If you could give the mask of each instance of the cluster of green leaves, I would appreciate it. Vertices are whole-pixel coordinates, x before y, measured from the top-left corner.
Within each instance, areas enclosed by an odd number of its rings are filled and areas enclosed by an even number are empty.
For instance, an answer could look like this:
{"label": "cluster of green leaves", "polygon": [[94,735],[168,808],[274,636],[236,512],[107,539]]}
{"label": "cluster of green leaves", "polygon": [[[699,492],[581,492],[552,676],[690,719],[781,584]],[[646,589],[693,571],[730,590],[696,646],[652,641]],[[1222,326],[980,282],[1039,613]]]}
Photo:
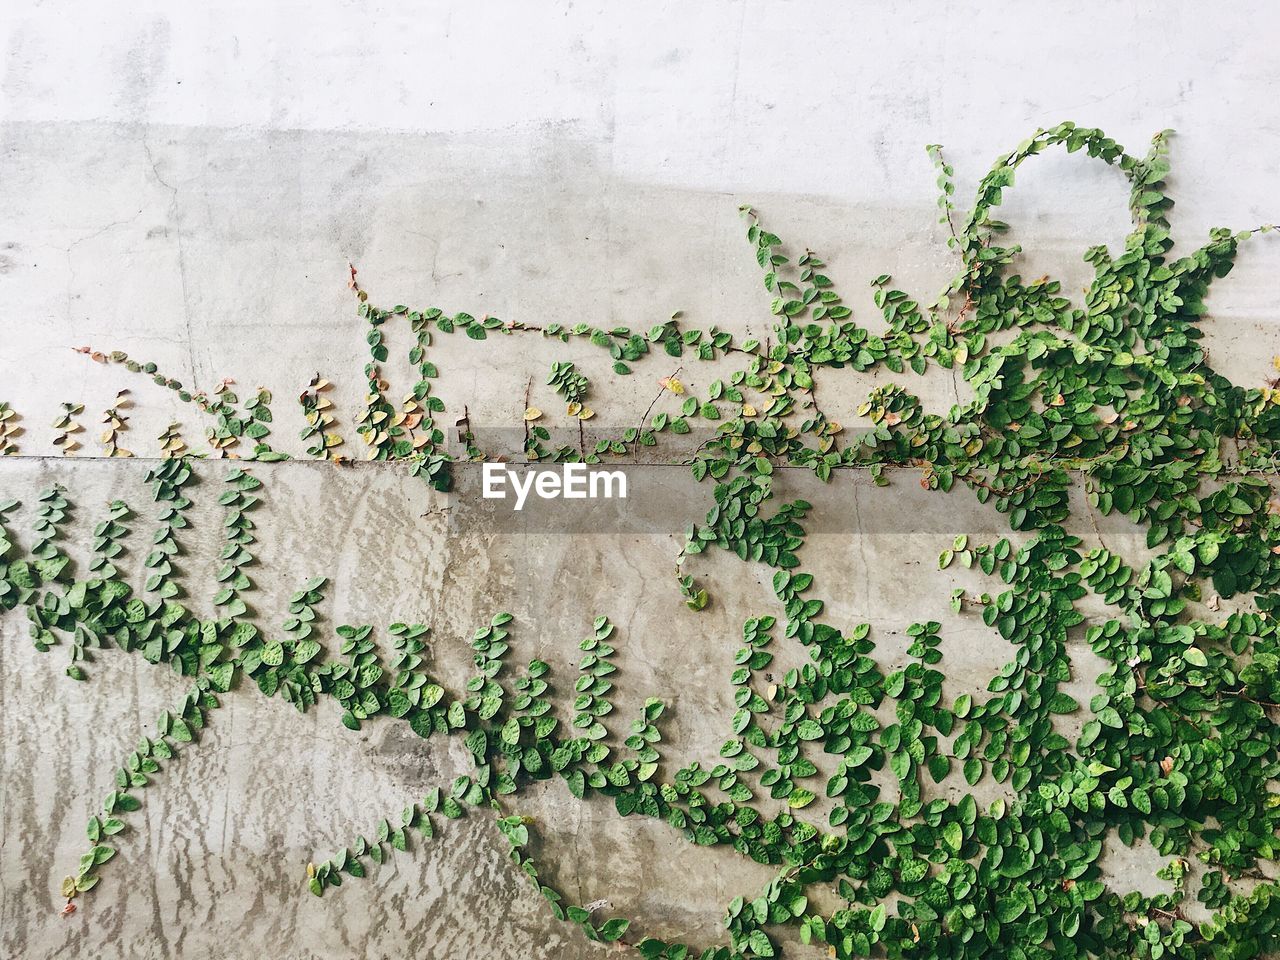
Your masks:
{"label": "cluster of green leaves", "polygon": [[333,403],[325,394],[331,384],[317,374],[298,398],[306,424],[298,436],[311,444],[305,450],[309,457],[328,460],[340,460],[340,455],[334,449],[343,444],[343,438],[335,431],[336,417],[332,411]]}
{"label": "cluster of green leaves", "polygon": [[510,845],[510,856],[550,904],[556,919],[577,923],[590,941],[612,943],[620,941],[630,925],[630,921],[616,916],[598,924],[592,920],[592,905],[566,905],[562,894],[541,880],[537,862],[527,851],[530,840],[531,819],[518,816],[508,816],[497,819],[498,828]]}
{"label": "cluster of green leaves", "polygon": [[165,711],[157,718],[157,737],[143,736],[121,766],[115,772],[115,788],[104,798],[100,812],[91,816],[85,826],[90,848],[80,859],[76,874],[65,876],[60,890],[69,905],[80,895],[92,889],[100,880],[98,869],[118,853],[111,839],[128,831],[129,827],[122,815],[140,810],[142,801],[131,792],[149,786],[152,777],[162,771],[164,763],[173,759],[183,746],[194,742],[207,721],[207,712],[220,704],[208,688],[208,680],[199,679],[173,711]]}
{"label": "cluster of green leaves", "polygon": [[252,589],[252,583],[244,570],[254,559],[250,550],[256,541],[253,531],[254,524],[248,513],[260,498],[254,493],[262,487],[262,481],[240,468],[232,468],[223,481],[231,488],[219,495],[218,502],[227,512],[223,527],[225,543],[219,557],[221,564],[215,579],[221,585],[213,597],[213,605],[219,609],[220,619],[225,620],[243,616],[248,608],[240,593]]}
{"label": "cluster of green leaves", "polygon": [[19,415],[7,401],[0,401],[0,456],[17,455],[18,447],[16,438],[22,429],[19,423]]}
{"label": "cluster of green leaves", "polygon": [[[20,505],[18,500],[11,499],[0,501],[0,565],[5,571],[5,576],[0,578],[0,612],[12,609],[22,601],[25,592],[35,585],[35,581],[29,571],[21,568],[15,571],[12,564],[21,561],[10,560],[14,550],[14,543],[5,525],[7,515]],[[24,587],[15,580],[15,575],[21,576],[28,586]]]}
{"label": "cluster of green leaves", "polygon": [[[387,386],[379,366],[388,359],[383,324],[393,313],[374,310],[367,302],[364,291],[359,291],[362,315],[369,323],[368,341],[372,361],[364,367],[368,388],[365,411],[358,421],[357,430],[369,448],[370,460],[409,460],[415,474],[424,477],[436,490],[447,491],[452,485],[448,454],[443,450],[444,434],[434,425],[433,414],[444,410],[443,400],[431,394],[431,380],[438,376],[437,368],[426,356],[431,340],[431,320],[441,321],[438,310],[434,316],[397,308],[395,313],[407,315],[415,336],[414,346],[409,350],[409,362],[417,368],[419,379],[400,410],[385,397]],[[485,339],[485,327],[467,316],[466,330],[473,339]]]}
{"label": "cluster of green leaves", "polygon": [[[330,860],[307,870],[315,894],[407,847],[411,829],[432,836],[432,814],[491,808],[518,864],[561,916],[595,939],[631,944],[645,958],[735,960],[777,956],[782,927],[842,958],[1252,958],[1280,949],[1280,891],[1256,870],[1280,858],[1280,722],[1280,522],[1266,477],[1280,466],[1280,391],[1240,387],[1214,371],[1200,343],[1206,296],[1254,232],[1213,231],[1204,246],[1173,259],[1166,133],[1135,157],[1098,130],[1065,124],[1039,132],[995,164],[963,217],[954,203],[954,172],[935,146],[941,212],[962,268],[928,308],[880,276],[872,282],[881,330],[860,326],[814,252],[792,258],[747,208],[747,231],[777,323],[768,345],[665,322],[643,333],[586,324],[533,326],[439,310],[377,309],[353,282],[369,330],[368,403],[358,427],[376,460],[405,460],[440,490],[449,487],[449,457],[432,417],[445,406],[432,392],[431,331],[585,339],[608,352],[620,377],[659,346],[670,357],[742,356],[744,366],[697,395],[671,376],[661,382],[678,406],[594,447],[545,449],[546,428],[532,427],[538,458],[601,460],[702,422],[714,433],[690,462],[694,477],[713,486],[713,506],[689,531],[676,573],[685,603],[699,611],[712,597],[681,564],[712,546],[769,569],[782,615],[748,619],[730,678],[736,707],[717,759],[665,771],[658,749],[663,702],[650,698],[620,750],[611,734],[614,626],[602,617],[583,643],[571,723],[560,725],[547,664],[537,659],[513,682],[506,675],[511,615],[501,614],[472,638],[476,674],[457,698],[427,673],[427,627],[393,623],[387,667],[370,626],[338,626],[341,660],[328,660],[316,632],[325,579],[317,577],[292,597],[282,640],[261,632],[243,600],[259,479],[232,471],[218,620],[199,621],[180,603],[171,576],[191,462],[171,459],[149,474],[162,510],[147,601],[133,597],[111,563],[123,512],[98,529],[102,564],[74,582],[59,544],[70,505],[57,489],[41,498],[31,559],[10,560],[11,542],[0,538],[0,606],[25,605],[42,649],[66,632],[172,663],[211,696],[246,677],[303,710],[332,695],[353,730],[377,716],[406,721],[418,736],[462,736],[475,767]],[[836,470],[863,469],[887,485],[886,467],[916,468],[926,489],[967,490],[1005,515],[1022,542],[956,539],[939,564],[976,567],[994,586],[976,599],[953,593],[954,608],[972,607],[1013,652],[982,695],[947,693],[939,622],[911,624],[906,664],[884,671],[868,624],[831,624],[816,578],[802,565],[811,504],[775,498],[776,472],[789,465],[828,480]],[[701,950],[655,937],[632,939],[627,919],[598,920],[545,883],[528,851],[531,822],[503,811],[527,784],[558,776],[576,798],[610,797],[619,814],[661,819],[697,846],[724,846],[779,871],[763,891],[727,905],[728,944]],[[1077,307],[1050,277],[1028,282],[1010,270],[1020,252],[994,215],[1023,161],[1055,146],[1116,166],[1129,181],[1133,227],[1121,251],[1087,250],[1095,277]],[[961,376],[971,395],[944,413],[928,413],[913,392],[891,381],[873,389],[859,411],[869,425],[848,432],[819,408],[819,378],[839,370],[924,374],[934,363]],[[1097,512],[1122,515],[1146,529],[1151,558],[1138,567],[1071,532],[1070,488],[1080,477]],[[1103,873],[1104,848],[1146,840],[1163,858],[1171,892],[1151,897],[1121,889]],[[386,322],[408,321],[419,382],[401,407],[385,399]],[[250,435],[266,460],[264,396],[239,415],[225,387],[201,403],[217,418],[211,444]],[[1107,664],[1086,707],[1070,696],[1072,630]],[[770,645],[778,631],[810,659],[775,679]],[[572,363],[558,363],[549,382],[572,406],[588,388]],[[123,770],[126,787],[149,772],[155,754],[139,749]],[[991,778],[1006,794],[983,809],[969,787]],[[1253,602],[1217,623],[1206,615],[1232,596]],[[809,891],[833,887],[844,906],[820,908]],[[322,432],[315,393],[305,403],[311,439]],[[1086,619],[1081,602],[1092,593],[1109,612]],[[1213,913],[1196,924],[1185,910],[1195,902]]]}
{"label": "cluster of green leaves", "polygon": [[578,371],[575,364],[571,362],[554,362],[552,366],[547,382],[563,400],[569,403],[580,403],[585,400],[590,384],[587,377]]}
{"label": "cluster of green leaves", "polygon": [[457,819],[464,814],[456,797],[444,795],[438,786],[428,791],[421,802],[408,805],[401,813],[398,826],[393,826],[389,818],[380,820],[372,840],[360,835],[352,845],[320,864],[308,864],[306,873],[308,889],[317,896],[322,896],[327,887],[341,886],[343,874],[356,878],[366,877],[368,868],[363,859],[366,855],[375,864],[381,864],[389,857],[388,850],[404,852],[410,850],[410,838],[415,832],[424,840],[433,839],[436,828],[430,816],[438,812],[449,819]]}
{"label": "cluster of green leaves", "polygon": [[179,553],[177,535],[189,525],[185,514],[191,505],[190,499],[183,495],[182,490],[192,479],[191,465],[180,458],[169,458],[148,471],[146,482],[152,485],[154,500],[161,505],[158,517],[159,524],[152,538],[152,549],[144,560],[147,573],[145,588],[148,592],[155,592],[162,600],[180,596],[181,588],[173,560]]}
{"label": "cluster of green leaves", "polygon": [[[445,410],[443,401],[429,394],[429,379],[438,376],[436,366],[424,360],[432,329],[445,334],[464,332],[471,340],[485,341],[491,333],[507,336],[530,333],[568,343],[581,338],[609,352],[614,361],[612,371],[619,376],[631,375],[634,364],[650,355],[652,345],[661,345],[666,356],[693,356],[700,360],[713,360],[727,352],[742,352],[729,333],[718,330],[681,329],[675,317],[641,335],[627,327],[601,328],[583,322],[569,326],[557,323],[539,326],[489,317],[478,319],[464,312],[450,315],[437,306],[415,311],[402,304],[386,310],[370,303],[366,292],[355,285],[360,315],[370,327],[367,336],[372,362],[364,367],[368,386],[365,411],[359,419],[357,429],[369,447],[369,459],[406,461],[437,490],[451,489],[451,458],[442,432],[436,430],[414,437],[404,420],[414,412],[405,406],[398,411],[386,397],[381,365],[389,361],[384,326],[398,316],[408,322],[416,340],[409,353],[409,363],[419,368],[420,378],[409,401],[424,404],[428,415]],[[696,414],[718,420],[718,409],[710,402],[692,407],[687,402],[682,417],[660,414],[647,426],[626,430],[621,436],[600,438],[590,450],[584,443],[550,447],[551,431],[539,424],[529,425],[525,452],[529,460],[596,463],[609,456],[621,456],[633,451],[637,443],[650,445],[664,428],[683,435],[691,431],[686,418]],[[594,415],[583,403],[590,383],[571,361],[554,364],[547,383],[569,403],[569,415],[584,420]],[[485,459],[468,430],[463,436],[468,460]],[[749,343],[745,349],[758,350],[758,344]]]}
{"label": "cluster of green leaves", "polygon": [[62,412],[52,425],[57,432],[52,444],[59,450],[62,455],[70,455],[81,445],[74,435],[84,429],[76,418],[84,411],[84,404],[65,402],[61,404]]}
{"label": "cluster of green leaves", "polygon": [[[244,402],[241,410],[239,396],[231,387],[231,381],[223,381],[210,394],[203,391],[193,393],[179,381],[160,372],[155,363],[135,361],[122,351],[103,353],[85,347],[78,350],[96,361],[122,365],[130,372],[148,375],[154,383],[174,391],[182,402],[196,405],[207,416],[206,439],[213,454],[220,457],[233,456],[270,462],[288,459],[288,455],[275,450],[267,439],[273,419],[271,393],[262,387]],[[75,443],[66,432],[76,411],[68,404],[64,404],[64,417],[55,425],[62,433],[55,443],[67,453]],[[184,453],[185,444],[172,444],[177,425],[171,425],[161,439],[164,443],[161,453],[167,457]],[[243,440],[252,441],[252,447],[243,450],[240,445]]]}

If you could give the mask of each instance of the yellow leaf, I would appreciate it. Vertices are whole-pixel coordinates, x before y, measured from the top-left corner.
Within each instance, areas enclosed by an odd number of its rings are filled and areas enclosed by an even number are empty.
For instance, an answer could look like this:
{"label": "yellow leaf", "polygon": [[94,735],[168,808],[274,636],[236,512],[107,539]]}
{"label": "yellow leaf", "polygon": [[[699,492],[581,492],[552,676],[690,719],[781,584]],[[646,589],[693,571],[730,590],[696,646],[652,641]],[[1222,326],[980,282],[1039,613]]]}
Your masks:
{"label": "yellow leaf", "polygon": [[742,415],[747,418],[752,418],[757,415],[757,411],[755,407],[748,403],[744,403],[742,407]]}
{"label": "yellow leaf", "polygon": [[574,402],[568,403],[567,410],[567,414],[570,416],[577,416],[583,409],[583,405],[579,402]]}
{"label": "yellow leaf", "polygon": [[526,421],[533,421],[539,419],[542,415],[542,411],[536,407],[530,406],[525,411],[523,419]]}
{"label": "yellow leaf", "polygon": [[578,416],[580,420],[589,420],[595,416],[595,412],[590,408],[584,406]]}
{"label": "yellow leaf", "polygon": [[685,393],[685,388],[681,381],[673,375],[659,380],[660,385],[678,395]]}

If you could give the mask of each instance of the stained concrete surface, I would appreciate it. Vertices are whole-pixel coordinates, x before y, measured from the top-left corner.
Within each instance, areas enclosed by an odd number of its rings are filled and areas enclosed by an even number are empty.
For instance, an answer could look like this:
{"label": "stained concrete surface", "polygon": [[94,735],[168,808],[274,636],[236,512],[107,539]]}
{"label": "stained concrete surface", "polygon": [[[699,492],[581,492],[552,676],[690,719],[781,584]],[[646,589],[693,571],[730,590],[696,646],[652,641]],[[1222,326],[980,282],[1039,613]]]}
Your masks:
{"label": "stained concrete surface", "polygon": [[[550,4],[337,4],[133,5],[10,3],[0,13],[5,59],[0,101],[0,393],[21,415],[20,458],[0,461],[0,495],[27,500],[54,479],[67,485],[82,534],[118,495],[135,506],[133,561],[148,530],[142,464],[49,458],[60,403],[84,403],[84,454],[94,453],[99,415],[122,385],[135,391],[124,445],[147,458],[172,419],[198,449],[202,422],[168,392],[72,352],[78,346],[124,350],[195,386],[269,387],[276,397],[273,443],[299,454],[297,395],[315,371],[333,380],[339,427],[354,454],[367,348],[346,280],[349,261],[377,303],[429,305],[533,323],[586,321],[644,329],[681,309],[688,323],[763,337],[771,317],[737,206],[749,202],[793,250],[817,249],[860,320],[875,325],[868,281],[879,274],[928,299],[953,271],[924,143],[944,143],[964,200],[990,162],[1041,125],[1068,119],[1101,127],[1135,151],[1157,130],[1171,126],[1175,232],[1185,250],[1218,225],[1246,227],[1277,218],[1272,161],[1280,147],[1274,7],[1242,2],[1205,19],[1201,5],[1141,3],[1094,12],[1049,4],[916,6],[862,3]],[[80,853],[83,824],[122,755],[184,687],[179,678],[120,653],[101,655],[84,685],[62,677],[64,652],[35,653],[19,615],[0,619],[0,954],[6,957],[573,958],[605,954],[550,915],[480,816],[449,825],[436,840],[317,900],[302,890],[303,865],[346,844],[466,762],[458,750],[379,722],[354,735],[324,706],[304,716],[247,690],[227,697],[200,744],[160,778],[98,889],[72,918],[59,919],[57,885]],[[436,498],[400,467],[290,463],[256,468],[267,484],[254,608],[269,624],[282,618],[288,593],[313,574],[332,577],[326,624],[420,619],[432,625],[431,666],[456,689],[469,672],[468,636],[500,608],[516,614],[515,651],[572,672],[577,642],[599,613],[619,622],[619,718],[629,719],[647,695],[669,698],[667,762],[715,757],[732,712],[729,676],[743,618],[776,610],[762,571],[721,555],[695,561],[716,600],[697,616],[680,604],[669,570],[696,496],[672,494],[672,510],[599,526],[498,523],[466,497]],[[820,504],[807,553],[839,623],[871,622],[886,669],[913,619],[942,620],[950,696],[980,690],[1010,651],[976,616],[948,610],[952,588],[984,589],[973,572],[934,569],[955,532],[998,532],[1001,518],[958,495],[925,494],[908,474],[883,491],[860,478],[842,478]],[[575,900],[607,899],[642,931],[716,943],[725,902],[767,884],[771,873],[729,854],[692,848],[662,824],[616,817],[609,803],[579,803],[554,784],[518,801],[537,821],[547,871]],[[602,351],[496,336],[486,343],[439,338],[440,396],[497,447],[517,447],[527,397],[561,435],[573,436],[544,380],[551,360],[572,358],[590,375],[600,424],[636,424],[678,363],[655,357],[628,380],[614,376]],[[1029,277],[1052,271],[1075,298],[1087,279],[1082,250],[1124,238],[1126,188],[1118,172],[1057,153],[1028,164],[1004,207]],[[1241,383],[1262,383],[1280,346],[1274,314],[1275,239],[1254,242],[1214,294],[1206,336],[1215,365]],[[198,610],[215,566],[217,464],[206,466],[183,569]],[[836,376],[818,386],[823,409],[853,427],[865,391],[887,377]],[[1157,890],[1150,850],[1107,852],[1118,885]],[[963,396],[964,383],[938,375],[905,381],[940,413]],[[664,446],[633,474],[643,491],[667,484]],[[1098,667],[1077,643],[1075,693],[1086,694]],[[1140,536],[1101,525],[1109,547],[1140,556]],[[684,362],[680,377],[700,389],[726,368]],[[389,363],[393,394],[410,383],[407,365]],[[1095,536],[1081,498],[1080,533]]]}
{"label": "stained concrete surface", "polygon": [[[20,616],[2,622],[0,740],[5,773],[3,799],[4,949],[16,956],[56,956],[74,948],[102,956],[253,956],[251,945],[272,944],[273,955],[588,957],[602,950],[550,918],[481,812],[445,826],[437,838],[315,901],[302,887],[303,867],[374,830],[377,821],[467,769],[459,742],[422,741],[399,723],[379,722],[352,734],[329,703],[302,714],[249,688],[226,695],[197,748],[189,749],[145,793],[144,812],[102,881],[71,920],[59,919],[56,886],[81,852],[83,821],[122,757],[186,689],[182,679],[117,650],[94,654],[84,685],[60,677],[65,650],[35,652]],[[696,614],[683,607],[670,573],[679,533],[563,533],[553,528],[510,532],[483,512],[450,516],[439,509],[446,501],[400,467],[284,463],[255,467],[266,486],[254,517],[260,542],[249,601],[260,622],[277,625],[287,614],[287,596],[313,575],[333,578],[318,630],[325,637],[340,623],[373,623],[385,644],[387,624],[400,620],[432,626],[428,666],[451,689],[459,691],[472,670],[468,637],[497,611],[514,613],[513,663],[537,656],[552,664],[559,713],[566,718],[579,640],[602,613],[617,623],[618,673],[614,732],[623,736],[648,696],[666,699],[664,761],[673,769],[695,759],[713,767],[734,709],[729,678],[745,618],[778,612],[766,570],[720,553],[694,559],[690,567],[714,593],[711,607]],[[815,520],[847,510],[854,518],[815,535],[804,553],[839,625],[870,622],[884,669],[905,664],[906,624],[935,618],[943,624],[949,697],[981,691],[1013,652],[975,613],[954,614],[946,600],[957,585],[975,593],[998,587],[972,571],[937,572],[937,556],[960,528],[998,533],[998,518],[964,494],[929,494],[906,475],[885,490],[860,477],[840,477],[815,504]],[[617,816],[609,802],[580,803],[556,783],[509,800],[508,810],[534,816],[549,877],[579,903],[606,899],[644,932],[714,942],[727,900],[762,890],[773,871],[724,851],[694,848],[664,824]],[[118,565],[137,585],[152,514],[143,462],[22,458],[5,464],[6,490],[37,490],[61,482],[73,502],[75,560],[85,563],[87,534],[110,499],[124,498],[136,511],[129,551]],[[196,504],[178,563],[193,611],[209,617],[221,524],[216,498],[225,464],[201,463],[190,495]],[[1082,641],[1073,646],[1080,688],[1086,690],[1099,668]],[[1150,889],[1156,860],[1147,854],[1122,881]],[[916,519],[892,531],[868,504],[880,502]],[[1138,533],[1112,528],[1107,545],[1134,556]],[[780,642],[775,670],[805,663],[804,652]],[[35,504],[24,504],[8,524],[24,543]]]}

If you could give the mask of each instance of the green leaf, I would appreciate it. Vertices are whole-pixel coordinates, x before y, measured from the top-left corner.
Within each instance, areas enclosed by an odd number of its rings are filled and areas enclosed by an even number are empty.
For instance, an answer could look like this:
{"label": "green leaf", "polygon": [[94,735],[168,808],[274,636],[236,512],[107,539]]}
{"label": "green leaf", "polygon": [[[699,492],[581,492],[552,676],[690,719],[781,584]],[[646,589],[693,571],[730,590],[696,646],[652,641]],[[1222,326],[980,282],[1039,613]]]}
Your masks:
{"label": "green leaf", "polygon": [[823,728],[815,721],[811,719],[805,719],[798,724],[796,729],[797,735],[801,740],[812,741],[822,739],[824,735]]}
{"label": "green leaf", "polygon": [[605,942],[613,942],[619,940],[625,933],[629,926],[629,920],[622,918],[611,918],[602,925],[599,932],[601,940]]}
{"label": "green leaf", "polygon": [[963,831],[959,823],[953,822],[948,822],[943,829],[943,837],[948,846],[956,853],[960,852],[963,842]]}

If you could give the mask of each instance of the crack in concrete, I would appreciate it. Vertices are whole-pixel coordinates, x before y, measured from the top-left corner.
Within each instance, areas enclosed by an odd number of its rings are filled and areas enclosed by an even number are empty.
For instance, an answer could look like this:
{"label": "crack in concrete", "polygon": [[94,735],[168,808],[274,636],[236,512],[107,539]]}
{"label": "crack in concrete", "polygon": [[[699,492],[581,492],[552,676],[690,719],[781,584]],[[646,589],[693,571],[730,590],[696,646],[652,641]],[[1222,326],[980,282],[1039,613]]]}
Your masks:
{"label": "crack in concrete", "polygon": [[188,359],[192,381],[199,382],[199,372],[194,354],[184,236],[182,229],[178,187],[165,180],[159,173],[159,162],[155,157],[144,133],[141,141],[152,175],[158,184],[170,192],[171,199],[167,215],[174,229],[177,242],[179,277],[183,306],[183,317],[186,335]]}

